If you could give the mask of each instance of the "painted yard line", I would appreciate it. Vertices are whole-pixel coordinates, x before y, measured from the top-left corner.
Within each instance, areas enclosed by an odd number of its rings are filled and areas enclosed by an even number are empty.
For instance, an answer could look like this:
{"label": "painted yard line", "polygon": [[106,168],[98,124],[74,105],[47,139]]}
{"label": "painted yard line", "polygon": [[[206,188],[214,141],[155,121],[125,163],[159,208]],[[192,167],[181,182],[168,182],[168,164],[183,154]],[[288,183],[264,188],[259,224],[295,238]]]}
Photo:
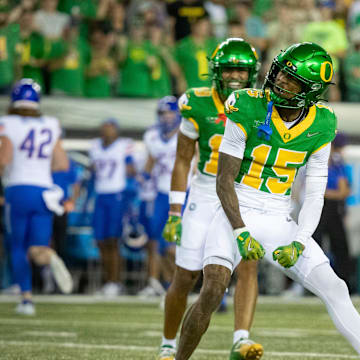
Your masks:
{"label": "painted yard line", "polygon": [[77,333],[73,332],[67,332],[49,331],[26,331],[20,334],[23,335],[30,336],[55,337],[77,337]]}
{"label": "painted yard line", "polygon": [[[113,345],[105,344],[99,345],[95,344],[73,343],[36,342],[16,341],[6,341],[0,340],[0,346],[34,346],[70,348],[84,349],[105,350],[141,351],[156,352],[159,347],[142,346],[120,345]],[[286,356],[289,357],[302,357],[300,358],[309,357],[317,358],[336,359],[360,359],[360,356],[341,354],[330,354],[295,352],[266,352],[267,356],[280,357]],[[197,353],[213,355],[227,355],[230,350],[221,350],[199,349],[195,352]]]}
{"label": "painted yard line", "polygon": [[[38,303],[48,303],[81,304],[88,304],[111,303],[118,304],[122,303],[129,304],[160,304],[162,298],[158,297],[151,297],[129,296],[125,295],[110,299],[104,297],[99,295],[34,295],[34,301]],[[300,304],[322,305],[322,302],[316,297],[301,297],[293,299],[284,298],[279,296],[259,296],[258,301],[259,304],[279,305],[280,304]],[[0,303],[16,303],[18,300],[18,296],[10,295],[0,294]],[[352,300],[356,305],[360,305],[360,296],[353,296]],[[191,302],[195,301],[198,295],[193,293],[189,298],[190,303]],[[228,301],[230,305],[232,302],[232,297],[228,296]]]}
{"label": "painted yard line", "polygon": [[[154,323],[150,324],[138,323],[134,322],[128,323],[121,322],[121,323],[102,321],[85,321],[55,320],[21,319],[6,319],[0,318],[0,324],[15,325],[50,326],[77,326],[81,327],[88,326],[101,327],[99,326],[107,327],[111,327],[131,329],[153,330],[157,330],[161,331],[163,326],[161,323],[156,324]],[[258,336],[270,337],[274,336],[285,337],[310,336],[316,335],[325,336],[339,336],[339,333],[335,330],[328,330],[292,328],[279,328],[275,329],[269,328],[260,328],[254,327],[252,332]],[[232,331],[231,326],[212,325],[209,329],[209,331]]]}

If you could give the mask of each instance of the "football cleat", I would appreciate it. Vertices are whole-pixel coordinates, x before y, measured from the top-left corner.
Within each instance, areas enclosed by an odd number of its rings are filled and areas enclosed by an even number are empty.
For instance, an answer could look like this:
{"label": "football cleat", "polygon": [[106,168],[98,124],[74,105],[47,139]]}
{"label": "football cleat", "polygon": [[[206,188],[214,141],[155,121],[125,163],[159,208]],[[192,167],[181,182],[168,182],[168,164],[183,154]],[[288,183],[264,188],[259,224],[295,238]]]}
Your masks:
{"label": "football cleat", "polygon": [[158,358],[157,356],[157,360],[174,360],[175,358],[176,352],[176,348],[170,345],[162,345],[160,348]]}
{"label": "football cleat", "polygon": [[34,316],[36,312],[34,304],[30,301],[24,300],[16,306],[15,311],[17,314],[22,315],[30,316]]}
{"label": "football cleat", "polygon": [[249,339],[244,339],[242,338],[233,344],[230,355],[229,360],[260,360],[264,352],[263,347],[261,344],[256,343]]}
{"label": "football cleat", "polygon": [[73,286],[73,281],[71,276],[63,261],[57,254],[53,254],[51,257],[50,266],[50,268],[53,274],[55,281],[59,288],[62,293],[68,294],[72,292]]}

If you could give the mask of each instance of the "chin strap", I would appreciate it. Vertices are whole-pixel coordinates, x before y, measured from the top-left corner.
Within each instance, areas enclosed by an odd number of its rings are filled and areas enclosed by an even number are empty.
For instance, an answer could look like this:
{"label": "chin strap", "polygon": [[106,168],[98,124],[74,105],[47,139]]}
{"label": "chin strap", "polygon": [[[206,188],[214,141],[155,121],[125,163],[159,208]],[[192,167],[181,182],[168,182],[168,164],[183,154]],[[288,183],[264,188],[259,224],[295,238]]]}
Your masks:
{"label": "chin strap", "polygon": [[272,130],[270,126],[270,124],[273,108],[273,101],[269,101],[268,105],[267,106],[267,113],[265,121],[265,123],[258,126],[258,132],[257,134],[260,139],[263,138],[268,141],[269,141],[272,134]]}

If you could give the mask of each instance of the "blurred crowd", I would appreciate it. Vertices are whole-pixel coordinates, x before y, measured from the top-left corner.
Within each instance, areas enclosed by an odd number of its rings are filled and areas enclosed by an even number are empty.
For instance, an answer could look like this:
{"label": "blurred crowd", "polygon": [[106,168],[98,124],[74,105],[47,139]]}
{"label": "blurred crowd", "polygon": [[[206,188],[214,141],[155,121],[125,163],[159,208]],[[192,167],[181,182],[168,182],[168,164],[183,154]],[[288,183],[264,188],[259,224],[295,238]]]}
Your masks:
{"label": "blurred crowd", "polygon": [[227,37],[242,37],[256,48],[262,63],[262,71],[259,86],[275,54],[290,44],[303,41],[316,42],[327,50],[333,58],[336,84],[328,95],[329,101],[360,101],[360,0],[184,0],[180,1],[166,0],[0,0],[0,94],[6,94],[14,80],[25,77],[32,78],[42,85],[44,94],[106,98],[115,96],[157,98],[170,94],[179,95],[189,87],[207,86],[211,83],[208,74],[208,59],[220,41]]}

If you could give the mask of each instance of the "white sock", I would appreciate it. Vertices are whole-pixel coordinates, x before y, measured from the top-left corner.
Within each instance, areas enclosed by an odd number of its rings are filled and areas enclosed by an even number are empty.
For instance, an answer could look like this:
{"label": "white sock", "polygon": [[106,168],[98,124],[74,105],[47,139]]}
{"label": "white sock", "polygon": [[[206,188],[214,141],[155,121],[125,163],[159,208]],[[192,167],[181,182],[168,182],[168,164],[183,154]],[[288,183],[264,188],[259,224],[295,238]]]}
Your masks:
{"label": "white sock", "polygon": [[324,263],[314,268],[308,276],[304,279],[303,285],[309,290],[321,298],[321,299],[325,304],[329,314],[337,329],[350,343],[359,355],[360,353],[360,316],[352,303],[347,287],[344,281],[338,277],[328,263]]}
{"label": "white sock", "polygon": [[241,338],[246,339],[250,338],[249,337],[249,332],[248,330],[240,329],[241,330],[236,330],[234,333],[233,339],[233,343],[234,343],[241,339]]}
{"label": "white sock", "polygon": [[172,347],[176,348],[176,338],[174,339],[166,339],[163,335],[162,340],[161,346],[166,345],[172,346]]}

